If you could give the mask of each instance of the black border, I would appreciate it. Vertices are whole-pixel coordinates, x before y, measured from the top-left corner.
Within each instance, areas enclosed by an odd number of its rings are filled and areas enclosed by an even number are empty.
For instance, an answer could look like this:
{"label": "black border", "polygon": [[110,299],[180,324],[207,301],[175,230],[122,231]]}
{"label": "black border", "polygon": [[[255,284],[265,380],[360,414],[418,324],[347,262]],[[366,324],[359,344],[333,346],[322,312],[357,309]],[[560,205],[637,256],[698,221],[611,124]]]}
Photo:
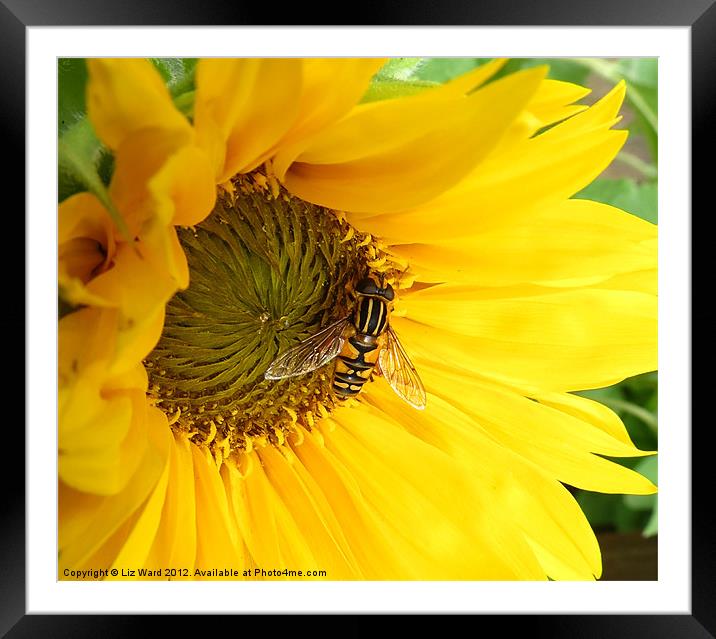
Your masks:
{"label": "black border", "polygon": [[[550,2],[523,0],[474,1],[452,0],[415,0],[404,5],[366,0],[356,5],[356,25],[639,26],[691,26],[692,132],[692,194],[706,202],[714,179],[712,140],[716,138],[712,121],[716,115],[716,0],[554,0]],[[265,19],[276,19],[277,4],[223,0],[77,0],[0,0],[0,147],[11,160],[3,170],[3,184],[24,184],[25,150],[25,39],[27,26],[212,25],[270,25]],[[0,633],[9,637],[124,637],[142,628],[167,632],[177,618],[187,635],[216,633],[212,619],[147,615],[25,615],[25,491],[16,478],[24,475],[24,458],[13,468],[6,453],[0,466],[5,480],[2,484],[3,517],[0,526]],[[485,625],[492,626],[503,636],[521,630],[538,637],[601,637],[703,638],[716,636],[716,545],[705,507],[692,513],[692,615],[485,615],[475,621],[474,631],[491,632]],[[343,19],[354,7],[340,3],[313,8],[303,1],[279,10],[285,24],[336,25],[333,14]],[[713,501],[707,466],[708,442],[702,433],[712,429],[712,423],[705,423],[703,431],[693,430],[693,504],[707,505]],[[286,615],[267,621],[250,614],[236,624],[234,632],[256,631],[273,634],[283,625],[294,630],[307,622]],[[373,616],[363,614],[349,624],[341,617],[326,617],[319,624],[344,636],[362,636]],[[19,218],[12,212],[24,209],[24,191],[16,189],[14,207],[3,197],[7,220]],[[419,622],[428,629],[436,618],[425,616]],[[319,629],[318,622],[311,622],[311,632]],[[441,630],[446,620],[438,618]],[[712,200],[707,210],[713,215]]]}

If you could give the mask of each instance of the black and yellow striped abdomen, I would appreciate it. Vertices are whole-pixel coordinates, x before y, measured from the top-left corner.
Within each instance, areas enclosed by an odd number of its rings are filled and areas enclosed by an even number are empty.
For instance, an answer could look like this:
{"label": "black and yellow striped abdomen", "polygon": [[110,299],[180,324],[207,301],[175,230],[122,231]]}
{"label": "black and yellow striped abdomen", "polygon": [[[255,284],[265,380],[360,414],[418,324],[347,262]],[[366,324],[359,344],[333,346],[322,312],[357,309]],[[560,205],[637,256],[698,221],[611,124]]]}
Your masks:
{"label": "black and yellow striped abdomen", "polygon": [[340,397],[351,397],[357,395],[368,380],[378,359],[379,354],[383,344],[383,337],[356,332],[345,340],[342,349],[337,358],[333,378],[333,391]]}
{"label": "black and yellow striped abdomen", "polygon": [[384,334],[388,326],[388,319],[394,294],[390,284],[384,289],[374,278],[366,278],[356,285],[356,305],[352,319],[352,325],[343,337],[343,346],[336,360],[333,378],[333,389],[337,396],[343,398],[352,397],[358,394],[369,379],[377,361],[385,339]]}

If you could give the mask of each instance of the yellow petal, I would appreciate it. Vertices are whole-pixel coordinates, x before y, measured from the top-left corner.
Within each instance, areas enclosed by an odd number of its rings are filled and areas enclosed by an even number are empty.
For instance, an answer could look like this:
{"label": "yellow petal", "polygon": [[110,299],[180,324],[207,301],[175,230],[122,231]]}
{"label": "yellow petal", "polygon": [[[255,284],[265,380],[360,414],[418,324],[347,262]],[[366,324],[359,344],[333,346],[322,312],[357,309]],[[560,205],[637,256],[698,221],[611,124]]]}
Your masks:
{"label": "yellow petal", "polygon": [[620,456],[641,456],[646,454],[588,422],[553,407],[533,401],[499,385],[471,378],[458,369],[438,368],[425,364],[420,369],[428,389],[469,416],[493,439],[545,471],[555,479],[583,489],[612,493],[651,494],[656,488],[645,478],[631,470],[596,455]]}
{"label": "yellow petal", "polygon": [[115,254],[115,236],[116,230],[108,213],[94,195],[87,193],[79,193],[65,200],[59,205],[58,218],[58,282],[63,298],[72,304],[103,305],[103,300],[87,291],[85,284],[94,276],[109,266]]}
{"label": "yellow petal", "polygon": [[379,99],[395,99],[404,97],[408,95],[425,99],[433,99],[437,93],[445,96],[450,95],[454,96],[467,95],[484,84],[493,76],[507,63],[508,59],[504,58],[498,58],[476,67],[471,70],[444,83],[431,86],[405,86],[412,91],[403,95],[382,97]]}
{"label": "yellow petal", "polygon": [[[250,555],[250,566],[266,569],[270,566],[278,564],[290,570],[333,570],[335,565],[326,566],[320,563],[314,554],[315,542],[308,538],[312,532],[298,526],[300,521],[311,521],[310,513],[301,513],[298,505],[284,500],[277,485],[270,477],[267,465],[272,467],[272,472],[286,470],[286,457],[272,455],[268,448],[260,450],[267,455],[264,462],[257,451],[245,454],[243,471],[231,464],[224,464],[221,471],[230,501],[232,514]],[[284,579],[282,576],[265,577],[251,573],[254,578]],[[321,550],[319,556],[324,556],[332,551]],[[329,571],[328,579],[334,578]],[[345,567],[341,574],[345,575]]]}
{"label": "yellow petal", "polygon": [[164,323],[165,311],[163,305],[160,309],[144,318],[139,322],[130,321],[119,328],[117,339],[115,357],[110,371],[114,374],[119,374],[131,368],[146,357],[156,345],[161,334]]}
{"label": "yellow petal", "polygon": [[111,149],[116,150],[127,137],[144,128],[156,127],[174,130],[176,135],[189,139],[191,135],[191,128],[187,120],[173,105],[171,97],[158,72],[148,60],[125,58],[121,59],[87,59],[88,74],[87,97],[88,115],[100,139]]}
{"label": "yellow petal", "polygon": [[509,226],[524,219],[538,211],[546,210],[576,193],[590,183],[608,166],[624,143],[627,132],[609,130],[615,111],[621,103],[620,93],[608,95],[589,109],[541,134],[493,153],[456,186],[424,206],[400,213],[385,214],[368,218],[348,215],[348,220],[363,231],[386,238],[393,243],[431,242],[451,238],[470,236],[489,229]]}
{"label": "yellow petal", "polygon": [[517,283],[531,283],[549,286],[573,286],[577,284],[594,284],[623,273],[656,268],[657,261],[656,247],[652,245],[657,233],[657,226],[608,205],[584,200],[568,200],[553,205],[509,226],[501,227],[469,237],[393,246],[391,252],[408,261],[424,281],[466,282],[483,286],[505,286]]}
{"label": "yellow petal", "polygon": [[586,105],[571,104],[589,93],[589,89],[569,83],[545,79],[524,110],[516,119],[503,137],[493,153],[501,153],[528,140],[545,127],[575,115],[587,109]]}
{"label": "yellow petal", "polygon": [[87,239],[73,239],[61,246],[58,252],[58,287],[60,297],[71,305],[84,305],[105,306],[109,305],[102,298],[91,294],[87,291],[85,284],[102,265],[105,261],[105,257],[97,242]]}
{"label": "yellow petal", "polygon": [[[298,505],[285,501],[278,487],[277,482],[270,476],[269,465],[274,474],[281,469],[285,469],[286,460],[275,456],[268,450],[271,446],[260,449],[257,453],[259,464],[253,466],[253,472],[260,472],[263,476],[259,481],[263,482],[266,488],[263,494],[269,498],[268,505],[275,523],[279,555],[290,569],[299,570],[302,566],[313,569],[326,569],[330,566],[320,563],[319,557],[314,554],[312,546],[305,537],[314,531],[302,529],[299,525],[304,518],[298,511]],[[325,551],[320,554],[325,558]]]}
{"label": "yellow petal", "polygon": [[586,106],[575,105],[570,107],[575,102],[581,99],[590,93],[591,89],[572,83],[550,79],[545,79],[541,84],[538,90],[530,101],[527,108],[532,115],[539,120],[541,126],[546,126],[574,114],[575,110],[581,112]]}
{"label": "yellow petal", "polygon": [[[165,498],[160,521],[152,547],[149,552],[146,562],[147,567],[153,570],[171,568],[186,568],[190,571],[188,577],[192,578],[196,554],[196,527],[195,484],[192,455],[189,443],[183,435],[174,434],[170,446],[169,471]],[[183,573],[179,573],[176,578],[184,577]]]}
{"label": "yellow petal", "polygon": [[571,118],[560,125],[560,135],[565,140],[581,135],[585,132],[607,126],[612,126],[621,119],[617,114],[624,100],[626,89],[626,84],[622,79],[601,99],[577,117]]}
{"label": "yellow petal", "polygon": [[112,376],[112,365],[116,340],[116,313],[86,308],[63,317],[59,324],[59,350],[58,365],[59,475],[63,481],[77,489],[102,494],[114,494],[124,488],[146,451],[146,416],[145,395],[147,380],[142,365],[137,363],[122,377]]}
{"label": "yellow petal", "polygon": [[[462,388],[455,387],[449,378],[435,386],[446,388],[447,401],[436,395],[430,394],[428,408],[424,411],[406,411],[402,401],[384,384],[371,384],[366,391],[366,399],[377,408],[401,423],[409,432],[446,452],[479,482],[500,495],[499,505],[508,514],[507,521],[522,533],[550,578],[591,579],[600,573],[600,555],[596,539],[584,515],[573,497],[560,483],[511,449],[500,445],[490,434],[452,404],[452,397],[466,398]],[[557,570],[535,547],[549,549],[561,557],[563,569]]]}
{"label": "yellow petal", "polygon": [[346,211],[377,212],[404,210],[434,197],[456,183],[496,145],[500,137],[537,88],[544,74],[544,69],[536,69],[512,75],[490,84],[466,97],[444,96],[433,90],[434,99],[428,100],[419,96],[371,103],[357,108],[343,120],[319,134],[289,168],[284,166],[276,158],[276,174],[291,192],[301,198],[324,206]]}
{"label": "yellow petal", "polygon": [[177,135],[175,131],[157,126],[138,131],[123,141],[116,153],[116,164],[110,187],[110,196],[135,236],[141,235],[144,223],[155,218],[164,225],[174,224],[191,225],[203,220],[212,209],[215,199],[215,189],[212,169],[208,156],[199,148],[190,144],[185,136]]}
{"label": "yellow petal", "polygon": [[243,477],[233,464],[222,464],[221,474],[229,501],[231,514],[252,559],[259,566],[270,566],[274,562],[282,560],[273,505],[272,489],[260,467],[260,463],[255,452],[246,455],[252,459],[250,471]]}
{"label": "yellow petal", "polygon": [[156,269],[156,278],[165,282],[168,288],[186,289],[189,284],[189,269],[186,255],[178,237],[176,227],[163,225],[159,220],[154,220],[146,224],[143,235],[143,253],[151,259],[152,267]]}
{"label": "yellow petal", "polygon": [[[119,525],[110,537],[101,545],[97,551],[80,563],[75,565],[72,569],[80,571],[95,571],[98,567],[108,570],[114,558],[118,553],[127,538],[132,527],[139,516],[139,511],[136,511]],[[61,568],[62,574],[67,568],[66,566]],[[98,578],[105,579],[104,575],[98,575]]]}
{"label": "yellow petal", "polygon": [[[79,424],[80,428],[68,433],[63,432],[59,439],[59,449],[58,470],[60,478],[69,486],[83,491],[107,495],[116,494],[126,486],[141,461],[147,447],[145,410],[142,405],[145,401],[144,396],[137,393],[125,393],[104,401],[101,409],[87,415],[87,419]],[[66,414],[64,418],[65,423],[72,417]]]}
{"label": "yellow petal", "polygon": [[329,432],[322,427],[327,447],[350,471],[364,498],[387,522],[392,537],[399,539],[403,548],[402,555],[413,565],[403,578],[442,579],[542,579],[544,575],[521,535],[502,521],[503,511],[493,503],[494,494],[453,463],[449,456],[404,431],[402,427],[377,413],[347,408],[335,414],[340,426]]}
{"label": "yellow petal", "polygon": [[[454,92],[457,94],[467,94],[477,89],[493,76],[508,62],[508,58],[497,58],[479,66],[474,69],[448,81],[441,88],[442,91]],[[428,93],[424,97],[430,97]]]}
{"label": "yellow petal", "polygon": [[104,501],[104,496],[87,493],[76,490],[59,480],[58,485],[58,550],[60,555],[64,549],[77,543],[82,534],[89,525],[93,516]]}
{"label": "yellow petal", "polygon": [[82,192],[69,197],[59,205],[58,222],[58,245],[62,246],[65,242],[78,238],[91,239],[98,243],[107,254],[107,260],[111,259],[114,248],[114,241],[113,224],[110,216],[96,197],[92,193]]}
{"label": "yellow petal", "polygon": [[[61,390],[75,386],[82,390],[82,386],[77,383],[81,372],[92,366],[105,364],[110,360],[113,350],[113,342],[116,329],[116,313],[104,312],[98,309],[84,308],[64,316],[58,321],[58,386]],[[96,379],[96,387],[100,389],[104,376],[98,375],[91,379]],[[59,404],[60,415],[65,408],[61,392]]]}
{"label": "yellow petal", "polygon": [[[60,484],[59,503],[59,544],[60,552],[59,559],[60,569],[78,567],[100,549],[138,509],[156,485],[168,462],[169,444],[170,435],[165,416],[158,409],[150,408],[148,412],[147,428],[151,444],[138,468],[125,488],[119,494],[96,499],[88,499],[82,494]],[[67,531],[74,534],[65,536]],[[82,530],[81,535],[76,532]],[[100,568],[105,566],[95,565]]]}
{"label": "yellow petal", "polygon": [[213,209],[216,197],[216,190],[209,160],[205,153],[197,147],[185,146],[172,155],[149,182],[149,190],[154,198],[158,217],[166,223],[185,226],[190,226],[200,223]]}
{"label": "yellow petal", "polygon": [[657,363],[657,301],[655,297],[641,293],[593,288],[575,289],[548,289],[526,286],[503,289],[484,289],[466,286],[440,285],[412,294],[404,300],[407,318],[394,317],[392,321],[401,338],[408,342],[411,350],[425,359],[451,362],[458,366],[507,382],[530,384],[539,389],[560,391],[605,387],[632,375],[656,369]]}
{"label": "yellow petal", "polygon": [[114,560],[112,566],[127,575],[131,575],[130,570],[135,570],[140,567],[144,567],[146,560],[153,543],[159,527],[168,484],[170,464],[167,463],[139,516],[120,551]]}
{"label": "yellow petal", "polygon": [[622,273],[600,283],[598,287],[606,289],[637,291],[652,295],[658,294],[658,270],[655,268],[641,271]]}
{"label": "yellow petal", "polygon": [[350,471],[325,445],[325,440],[317,428],[306,435],[303,442],[293,448],[305,471],[315,479],[342,528],[363,575],[366,579],[405,579],[417,574],[419,567],[411,563],[415,551],[404,547],[400,531],[393,528],[374,505],[366,501],[357,480]]}
{"label": "yellow petal", "polygon": [[606,406],[598,402],[580,396],[567,393],[539,393],[534,396],[541,404],[554,407],[564,413],[572,415],[599,428],[628,446],[635,447],[620,417]]}
{"label": "yellow petal", "polygon": [[[589,405],[591,412],[570,410],[563,410],[568,400],[562,400],[562,404],[557,403],[558,394],[547,394],[554,400],[550,403],[529,399],[512,389],[483,380],[465,377],[461,370],[442,367],[426,367],[424,378],[433,385],[434,393],[453,405],[467,409],[481,415],[487,415],[491,411],[480,406],[481,398],[490,402],[502,402],[503,410],[494,412],[494,419],[499,420],[499,415],[506,415],[503,423],[507,424],[507,417],[511,414],[515,415],[514,423],[510,428],[510,434],[526,441],[535,440],[537,446],[554,448],[569,452],[582,453],[586,452],[615,457],[643,456],[649,454],[636,448],[623,430],[615,435],[610,431],[616,431],[610,419],[608,428],[604,427],[604,413]],[[492,427],[483,419],[480,423],[488,430]]]}
{"label": "yellow petal", "polygon": [[196,536],[197,540],[196,559],[196,568],[202,570],[221,569],[227,567],[243,570],[244,560],[243,547],[231,518],[225,490],[215,463],[208,450],[191,444],[196,490]]}
{"label": "yellow petal", "polygon": [[203,59],[198,64],[196,74],[195,124],[198,142],[212,158],[216,183],[222,183],[238,173],[250,171],[263,161],[266,155],[289,129],[297,117],[299,104],[296,98],[301,93],[302,63],[301,59]]}
{"label": "yellow petal", "polygon": [[162,329],[165,304],[175,292],[179,284],[166,269],[160,256],[156,256],[140,242],[129,245],[120,245],[113,267],[90,282],[87,287],[91,293],[102,298],[120,311],[117,348],[123,359],[117,359],[117,373],[124,366],[130,366],[144,358],[157,342]]}
{"label": "yellow petal", "polygon": [[367,89],[371,78],[385,62],[385,58],[309,58],[303,60],[301,93],[297,117],[290,130],[280,142],[280,153],[294,154],[294,158],[301,150],[300,142],[337,121],[356,105]]}
{"label": "yellow petal", "polygon": [[[280,454],[272,445],[258,451],[267,475],[278,494],[289,509],[305,544],[310,548],[311,553],[315,558],[316,566],[327,571],[330,579],[360,578],[360,571],[344,538],[343,534],[332,513],[323,501],[320,490],[308,473],[301,473],[302,465],[291,450],[285,447]],[[300,543],[299,539],[294,539],[293,544]]]}

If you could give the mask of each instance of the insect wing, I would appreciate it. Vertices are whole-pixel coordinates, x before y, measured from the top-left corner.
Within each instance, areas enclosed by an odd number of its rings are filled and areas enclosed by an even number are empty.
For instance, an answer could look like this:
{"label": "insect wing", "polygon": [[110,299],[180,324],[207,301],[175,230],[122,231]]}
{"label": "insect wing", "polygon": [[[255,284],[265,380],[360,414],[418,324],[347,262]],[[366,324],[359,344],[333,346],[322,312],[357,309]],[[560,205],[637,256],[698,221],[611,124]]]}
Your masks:
{"label": "insect wing", "polygon": [[265,379],[277,380],[306,374],[323,366],[337,356],[343,344],[342,334],[349,320],[349,316],[332,324],[310,337],[304,340],[275,359],[264,374]]}
{"label": "insect wing", "polygon": [[394,391],[403,399],[415,408],[422,410],[426,405],[426,393],[422,382],[414,366],[407,355],[392,327],[388,325],[386,346],[381,350],[379,357],[379,364],[382,373]]}

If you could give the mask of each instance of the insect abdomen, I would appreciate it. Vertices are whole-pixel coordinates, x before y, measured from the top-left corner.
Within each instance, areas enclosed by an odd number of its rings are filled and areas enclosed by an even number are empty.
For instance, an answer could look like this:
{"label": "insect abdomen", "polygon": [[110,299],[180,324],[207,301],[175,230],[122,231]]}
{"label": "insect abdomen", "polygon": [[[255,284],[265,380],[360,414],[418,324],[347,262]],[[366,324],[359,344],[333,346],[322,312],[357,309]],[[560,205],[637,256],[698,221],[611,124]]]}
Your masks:
{"label": "insect abdomen", "polygon": [[357,333],[346,340],[337,358],[333,379],[333,391],[340,397],[351,397],[358,394],[368,379],[377,361],[382,343],[382,339],[373,335]]}

